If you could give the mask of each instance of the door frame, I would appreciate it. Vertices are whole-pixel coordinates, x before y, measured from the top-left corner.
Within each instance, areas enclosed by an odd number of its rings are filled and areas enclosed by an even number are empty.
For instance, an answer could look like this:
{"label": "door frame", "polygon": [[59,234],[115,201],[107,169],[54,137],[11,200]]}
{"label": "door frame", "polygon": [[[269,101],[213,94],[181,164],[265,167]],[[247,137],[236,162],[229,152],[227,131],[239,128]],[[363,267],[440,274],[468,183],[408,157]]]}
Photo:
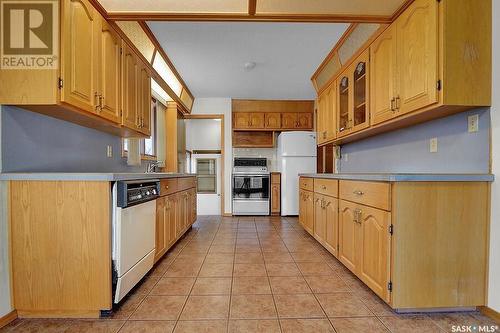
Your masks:
{"label": "door frame", "polygon": [[223,217],[225,210],[225,184],[224,180],[225,166],[225,155],[224,153],[225,147],[224,143],[225,139],[224,132],[225,134],[224,121],[224,114],[197,114],[195,115],[191,114],[187,114],[182,118],[194,120],[197,119],[207,119],[220,120],[221,126],[220,125],[221,137],[221,195],[221,214]]}

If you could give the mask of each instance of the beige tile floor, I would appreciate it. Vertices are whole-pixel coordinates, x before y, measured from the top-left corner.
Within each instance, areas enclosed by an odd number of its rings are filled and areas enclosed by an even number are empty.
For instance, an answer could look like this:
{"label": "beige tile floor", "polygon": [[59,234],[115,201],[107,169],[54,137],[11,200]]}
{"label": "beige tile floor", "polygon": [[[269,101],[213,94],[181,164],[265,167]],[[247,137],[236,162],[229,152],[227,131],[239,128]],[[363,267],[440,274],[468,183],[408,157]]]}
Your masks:
{"label": "beige tile floor", "polygon": [[462,313],[397,315],[393,312],[302,229],[296,218],[275,218],[263,217],[227,218],[202,216],[188,233],[155,267],[131,293],[109,319],[93,320],[17,320],[0,332],[101,332],[105,333],[126,332],[292,332],[372,332],[451,332],[452,325],[496,325],[493,321],[477,313]]}

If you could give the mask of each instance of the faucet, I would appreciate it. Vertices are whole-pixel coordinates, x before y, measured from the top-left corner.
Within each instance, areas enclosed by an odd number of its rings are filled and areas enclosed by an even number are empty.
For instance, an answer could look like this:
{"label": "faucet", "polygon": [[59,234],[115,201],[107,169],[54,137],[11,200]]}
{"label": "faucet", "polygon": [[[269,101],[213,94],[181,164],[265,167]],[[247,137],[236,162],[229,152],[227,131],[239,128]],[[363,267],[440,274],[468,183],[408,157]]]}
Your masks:
{"label": "faucet", "polygon": [[159,161],[155,161],[148,163],[147,168],[146,174],[147,173],[151,173],[155,172],[156,167],[157,167],[162,163]]}

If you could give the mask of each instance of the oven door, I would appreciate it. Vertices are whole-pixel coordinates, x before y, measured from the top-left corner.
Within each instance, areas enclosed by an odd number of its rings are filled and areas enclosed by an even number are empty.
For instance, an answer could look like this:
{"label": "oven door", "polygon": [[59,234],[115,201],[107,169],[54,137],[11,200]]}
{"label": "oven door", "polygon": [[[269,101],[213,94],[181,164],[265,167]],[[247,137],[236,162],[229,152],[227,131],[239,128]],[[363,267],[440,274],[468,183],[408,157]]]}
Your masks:
{"label": "oven door", "polygon": [[242,200],[249,201],[247,200],[269,201],[269,175],[233,175],[233,201]]}

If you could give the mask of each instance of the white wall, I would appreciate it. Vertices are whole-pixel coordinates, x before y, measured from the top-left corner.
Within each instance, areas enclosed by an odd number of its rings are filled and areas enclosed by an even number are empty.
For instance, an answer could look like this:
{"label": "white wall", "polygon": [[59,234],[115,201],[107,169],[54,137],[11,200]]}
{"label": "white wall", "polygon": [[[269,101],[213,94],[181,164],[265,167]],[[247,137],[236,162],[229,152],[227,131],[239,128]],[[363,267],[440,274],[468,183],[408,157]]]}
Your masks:
{"label": "white wall", "polygon": [[232,114],[231,98],[196,98],[192,110],[192,114],[220,114],[224,115],[224,190],[225,194],[224,199],[225,214],[231,214],[232,210],[231,187],[232,161],[233,158],[232,153]]}
{"label": "white wall", "polygon": [[500,113],[500,94],[498,93],[500,90],[500,1],[493,0],[493,34],[492,38],[493,42],[493,75],[492,98],[491,116],[492,138],[492,171],[496,177],[496,181],[492,184],[491,203],[490,249],[488,306],[498,312],[500,312],[500,203]]}
{"label": "white wall", "polygon": [[189,119],[185,121],[186,125],[186,149],[191,151],[196,150],[220,150],[221,146],[221,137],[220,132],[221,122],[217,119]]}
{"label": "white wall", "polygon": [[[8,243],[9,245],[8,232],[7,197],[7,182],[0,182],[0,318],[13,310],[11,303],[10,284],[10,277]],[[1,140],[2,136],[1,129],[2,115],[1,104],[0,107],[0,173],[2,169],[2,163]]]}

